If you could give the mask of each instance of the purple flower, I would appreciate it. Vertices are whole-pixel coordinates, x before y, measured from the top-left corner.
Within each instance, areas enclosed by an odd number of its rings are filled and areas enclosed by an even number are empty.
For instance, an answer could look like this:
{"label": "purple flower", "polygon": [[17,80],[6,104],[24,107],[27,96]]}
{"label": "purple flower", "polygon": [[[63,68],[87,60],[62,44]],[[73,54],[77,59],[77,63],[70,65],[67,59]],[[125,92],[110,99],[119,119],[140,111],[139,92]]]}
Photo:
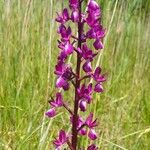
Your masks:
{"label": "purple flower", "polygon": [[69,19],[69,14],[67,9],[65,8],[62,13],[62,15],[59,15],[57,12],[58,17],[57,15],[56,21],[62,24],[68,21]]}
{"label": "purple flower", "polygon": [[92,97],[91,98],[92,93],[92,83],[91,83],[86,87],[84,83],[81,87],[81,89],[78,89],[78,93],[80,98],[80,100],[86,100],[88,104],[89,102],[90,104]]}
{"label": "purple flower", "polygon": [[56,114],[55,108],[52,108],[48,110],[45,114],[46,116],[50,117],[50,118],[55,116]]}
{"label": "purple flower", "polygon": [[101,8],[99,6],[95,1],[96,0],[90,0],[88,7],[88,10],[93,11],[95,11]]}
{"label": "purple flower", "polygon": [[92,70],[91,61],[86,61],[83,65],[83,69],[86,73],[90,73]]}
{"label": "purple flower", "polygon": [[96,39],[94,43],[93,42],[93,46],[94,46],[96,50],[101,49],[105,48],[104,47],[100,39]]}
{"label": "purple flower", "polygon": [[79,108],[80,106],[81,111],[84,111],[82,112],[86,111],[87,103],[86,101],[81,99],[79,103]]}
{"label": "purple flower", "polygon": [[71,20],[74,22],[78,22],[79,20],[79,14],[77,10],[74,10],[71,15]]}
{"label": "purple flower", "polygon": [[61,36],[61,40],[64,41],[69,41],[71,36],[71,32],[72,32],[70,27],[66,28],[63,24],[61,24],[58,29],[58,32]]}
{"label": "purple flower", "polygon": [[104,28],[100,25],[98,25],[90,29],[89,30],[86,34],[86,37],[90,39],[100,39],[104,37],[105,35],[105,31],[106,33],[105,29],[102,29]]}
{"label": "purple flower", "polygon": [[82,47],[82,49],[78,49],[79,52],[82,57],[86,60],[91,60],[98,54],[95,54],[92,52],[93,51],[89,49],[86,44],[83,44]]}
{"label": "purple flower", "polygon": [[83,136],[87,134],[87,130],[84,128],[82,128],[79,132],[79,134]]}
{"label": "purple flower", "polygon": [[89,134],[88,132],[88,137],[92,140],[96,140],[97,139],[97,135],[94,129],[90,129]]}
{"label": "purple flower", "polygon": [[63,88],[64,90],[68,90],[69,89],[69,85],[68,81],[61,76],[57,79],[56,83],[56,87],[59,88]]}
{"label": "purple flower", "polygon": [[56,99],[55,100],[49,101],[50,105],[53,107],[59,107],[63,106],[63,98],[60,92],[59,92],[57,93],[56,94]]}
{"label": "purple flower", "polygon": [[71,79],[72,75],[72,71],[70,66],[64,64],[63,62],[59,61],[55,68],[55,72],[54,72],[58,77],[56,81],[56,87],[59,88],[63,88],[64,90],[68,90],[69,86],[68,80],[69,81]]}
{"label": "purple flower", "polygon": [[94,88],[94,91],[100,93],[104,91],[103,89],[103,85],[102,87],[101,83],[97,83]]}
{"label": "purple flower", "polygon": [[95,144],[91,144],[93,145],[88,146],[87,150],[98,150],[98,147],[95,146]]}
{"label": "purple flower", "polygon": [[67,42],[64,47],[64,52],[65,50],[66,55],[70,55],[73,51],[73,47],[72,44],[71,44],[68,42]]}
{"label": "purple flower", "polygon": [[[80,117],[78,119],[78,125],[77,127],[79,130],[80,126],[81,128],[84,123],[83,119]],[[84,127],[80,129],[79,134],[83,136],[87,134],[87,131]]]}
{"label": "purple flower", "polygon": [[68,140],[69,137],[68,136],[65,131],[61,130],[59,133],[58,139],[57,137],[56,140],[53,142],[55,146],[57,149],[61,148],[61,146],[65,144]]}
{"label": "purple flower", "polygon": [[78,7],[78,0],[69,0],[69,4],[70,8],[75,9],[79,8]]}
{"label": "purple flower", "polygon": [[98,66],[95,70],[95,71],[93,75],[93,79],[97,82],[102,82],[106,81],[106,79],[104,75],[101,75],[101,68],[99,67]]}
{"label": "purple flower", "polygon": [[86,122],[86,124],[89,128],[93,128],[97,126],[97,125],[96,121],[98,120],[94,120],[93,122],[93,113],[89,113],[91,114],[87,117]]}
{"label": "purple flower", "polygon": [[99,21],[101,13],[100,7],[98,5],[94,0],[90,0],[90,2],[88,6],[88,16],[86,20],[87,24],[91,27],[93,27],[99,24]]}

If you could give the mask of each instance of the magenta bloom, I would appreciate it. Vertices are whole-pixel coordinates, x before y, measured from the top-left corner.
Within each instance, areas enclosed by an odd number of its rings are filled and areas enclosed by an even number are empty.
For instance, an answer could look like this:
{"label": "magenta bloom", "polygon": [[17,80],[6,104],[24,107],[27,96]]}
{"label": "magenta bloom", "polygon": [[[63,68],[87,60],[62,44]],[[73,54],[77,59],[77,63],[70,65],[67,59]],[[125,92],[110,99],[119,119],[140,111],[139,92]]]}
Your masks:
{"label": "magenta bloom", "polygon": [[[93,61],[96,62],[97,56],[101,51],[104,48],[103,41],[106,31],[101,23],[101,9],[96,0],[89,0],[87,5],[86,12],[82,11],[86,9],[81,5],[86,4],[83,0],[68,0],[68,8],[67,6],[63,9],[62,13],[57,13],[56,22],[60,23],[57,32],[59,34],[58,45],[59,52],[57,57],[57,61],[54,72],[56,76],[56,80],[55,84],[57,89],[55,97],[49,100],[50,108],[45,114],[50,118],[54,117],[60,107],[65,109],[69,113],[71,132],[68,136],[64,130],[60,130],[58,137],[54,141],[53,143],[56,149],[57,150],[63,149],[64,145],[73,150],[81,149],[78,145],[78,137],[83,136],[88,137],[89,143],[94,140],[98,138],[95,128],[98,124],[97,123],[97,119],[94,119],[92,112],[87,117],[85,112],[88,110],[89,105],[93,105],[94,99],[92,99],[92,95],[97,92],[98,93],[102,93],[104,90],[103,86],[103,82],[107,80],[104,74],[102,74],[101,67],[95,67]],[[98,147],[94,144],[90,144],[86,150],[98,150]],[[68,103],[64,100],[63,95],[64,95],[68,98],[70,98]],[[84,120],[81,115],[85,115],[83,118],[87,118]],[[67,90],[66,94],[61,94]],[[69,60],[73,60],[71,64]],[[73,91],[69,89],[74,88]],[[74,103],[70,105],[70,103]],[[88,41],[91,40],[91,42]]]}
{"label": "magenta bloom", "polygon": [[78,89],[78,93],[81,100],[86,100],[88,104],[89,102],[90,104],[92,97],[92,84],[91,83],[86,87],[84,83],[81,87],[81,89]]}
{"label": "magenta bloom", "polygon": [[86,61],[83,65],[83,70],[87,73],[93,72],[92,71],[91,61],[87,60],[89,61]]}
{"label": "magenta bloom", "polygon": [[63,98],[61,94],[62,93],[57,92],[59,93],[56,93],[56,99],[49,102],[52,107],[59,107],[63,106]]}
{"label": "magenta bloom", "polygon": [[71,20],[74,22],[78,22],[79,20],[79,14],[78,10],[74,10],[71,15]]}
{"label": "magenta bloom", "polygon": [[91,112],[90,114],[87,118],[86,120],[86,124],[89,128],[93,128],[97,126],[96,120],[93,121],[93,114]]}
{"label": "magenta bloom", "polygon": [[62,145],[63,145],[67,142],[69,137],[68,136],[65,131],[61,130],[60,130],[58,138],[53,142],[55,146],[57,149],[58,150],[60,149]]}
{"label": "magenta bloom", "polygon": [[58,88],[62,88],[66,90],[69,88],[69,83],[68,83],[72,76],[72,72],[71,68],[67,65],[66,66],[63,62],[59,61],[55,68],[55,73],[58,77],[56,81],[56,87]]}
{"label": "magenta bloom", "polygon": [[63,24],[64,23],[68,21],[69,19],[69,14],[67,9],[65,8],[62,13],[62,15],[59,15],[57,12],[58,18],[57,16],[56,21]]}
{"label": "magenta bloom", "polygon": [[52,108],[48,110],[45,114],[46,116],[50,117],[50,118],[55,116],[56,115],[56,111],[55,108]]}
{"label": "magenta bloom", "polygon": [[71,37],[71,34],[72,32],[70,27],[66,28],[62,23],[58,29],[58,32],[61,36],[61,40],[64,41],[69,41]]}
{"label": "magenta bloom", "polygon": [[93,79],[97,82],[104,82],[106,79],[104,75],[101,75],[101,68],[99,67],[97,67],[93,75]]}
{"label": "magenta bloom", "polygon": [[69,5],[71,9],[77,9],[78,7],[78,0],[69,0]]}

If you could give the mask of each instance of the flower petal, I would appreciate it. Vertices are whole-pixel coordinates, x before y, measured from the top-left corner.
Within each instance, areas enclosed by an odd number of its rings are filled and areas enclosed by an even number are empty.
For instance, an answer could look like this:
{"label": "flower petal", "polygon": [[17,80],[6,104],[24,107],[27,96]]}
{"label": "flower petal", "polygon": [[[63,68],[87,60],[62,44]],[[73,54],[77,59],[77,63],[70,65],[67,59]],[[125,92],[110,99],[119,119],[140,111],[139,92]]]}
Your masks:
{"label": "flower petal", "polygon": [[46,116],[50,117],[50,118],[55,116],[56,114],[55,108],[52,108],[48,110],[45,114]]}
{"label": "flower petal", "polygon": [[103,88],[103,86],[99,83],[98,82],[95,86],[94,91],[100,93],[104,91]]}
{"label": "flower petal", "polygon": [[88,137],[92,140],[93,140],[97,139],[97,135],[94,129],[90,129],[89,134],[88,132]]}

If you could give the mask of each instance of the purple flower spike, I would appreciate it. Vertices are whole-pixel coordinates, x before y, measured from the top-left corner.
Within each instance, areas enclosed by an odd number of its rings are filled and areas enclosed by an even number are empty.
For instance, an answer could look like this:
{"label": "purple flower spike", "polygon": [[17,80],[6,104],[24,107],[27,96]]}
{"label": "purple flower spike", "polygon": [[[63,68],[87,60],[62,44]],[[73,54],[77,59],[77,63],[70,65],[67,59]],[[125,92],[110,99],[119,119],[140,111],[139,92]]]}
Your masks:
{"label": "purple flower spike", "polygon": [[[101,9],[96,0],[88,0],[87,8],[85,12],[83,12],[83,3],[86,4],[85,0],[68,0],[69,7],[63,8],[63,11],[57,15],[56,20],[59,24],[57,32],[60,37],[57,41],[58,41],[58,45],[59,53],[57,57],[57,63],[55,67],[56,82],[55,83],[57,90],[61,90],[61,93],[57,91],[56,93],[56,97],[49,101],[51,107],[45,114],[49,117],[54,117],[56,114],[56,110],[60,107],[66,110],[70,114],[71,128],[71,133],[69,137],[63,130],[60,131],[58,136],[53,143],[56,149],[57,150],[64,149],[64,144],[68,145],[68,149],[74,150],[81,149],[78,144],[78,136],[84,136],[89,137],[89,140],[93,140],[97,139],[97,136],[95,128],[97,125],[97,119],[93,120],[93,115],[91,112],[87,117],[86,115],[86,120],[83,120],[81,114],[83,114],[94,99],[92,99],[92,95],[96,92],[100,93],[104,91],[102,84],[106,80],[105,75],[101,73],[101,67],[94,68],[92,61],[96,62],[96,56],[101,52],[100,50],[104,48],[103,42],[102,42],[106,32],[102,25],[101,16]],[[75,97],[71,102],[73,102],[73,109],[68,106],[69,103],[65,103],[62,93],[74,87],[72,94],[66,93],[65,95],[69,94],[71,99],[73,94]],[[93,144],[88,146],[87,150],[98,150],[97,146]],[[74,61],[70,64],[70,56],[74,56],[73,60],[76,60],[76,64]],[[92,43],[88,41],[92,38]],[[72,27],[77,28],[72,30]]]}
{"label": "purple flower spike", "polygon": [[50,118],[55,116],[56,114],[55,108],[52,108],[48,110],[45,114],[46,116],[50,117]]}
{"label": "purple flower spike", "polygon": [[98,150],[98,147],[95,146],[95,144],[90,145],[87,149],[88,150]]}
{"label": "purple flower spike", "polygon": [[97,135],[94,129],[90,129],[89,134],[88,132],[88,137],[92,140],[96,140],[97,139]]}
{"label": "purple flower spike", "polygon": [[98,82],[95,86],[94,91],[100,93],[104,91],[103,88],[103,86],[99,83]]}
{"label": "purple flower spike", "polygon": [[83,70],[88,73],[92,71],[91,61],[90,63],[90,61],[86,61],[83,66]]}
{"label": "purple flower spike", "polygon": [[61,130],[59,133],[59,135],[57,139],[53,142],[56,148],[58,149],[59,148],[67,142],[69,137],[67,135],[65,132],[66,131]]}

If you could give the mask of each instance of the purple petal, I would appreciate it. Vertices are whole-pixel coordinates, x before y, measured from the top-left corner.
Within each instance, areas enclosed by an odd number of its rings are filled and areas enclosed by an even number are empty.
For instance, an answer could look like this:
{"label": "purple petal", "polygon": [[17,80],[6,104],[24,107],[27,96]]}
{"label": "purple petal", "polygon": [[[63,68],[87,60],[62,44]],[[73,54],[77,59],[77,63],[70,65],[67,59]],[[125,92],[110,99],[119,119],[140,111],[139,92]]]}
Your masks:
{"label": "purple petal", "polygon": [[57,148],[62,145],[60,141],[59,140],[55,140],[53,143],[55,146]]}
{"label": "purple petal", "polygon": [[89,72],[93,71],[92,70],[91,62],[90,61],[86,61],[83,66],[83,70],[88,73]]}
{"label": "purple petal", "polygon": [[56,93],[56,102],[59,107],[63,105],[63,100],[62,96],[60,92]]}
{"label": "purple petal", "polygon": [[87,102],[83,100],[81,100],[79,104],[79,106],[82,112],[83,111],[84,112],[85,111],[87,106]]}
{"label": "purple petal", "polygon": [[104,91],[103,88],[103,86],[99,83],[98,82],[95,86],[94,91],[99,93]]}
{"label": "purple petal", "polygon": [[60,88],[66,85],[66,80],[65,80],[60,76],[56,81],[56,87],[59,88]]}
{"label": "purple petal", "polygon": [[99,39],[96,39],[96,40],[93,45],[96,50],[101,49],[105,48],[104,47],[102,43]]}
{"label": "purple petal", "polygon": [[76,10],[72,12],[71,19],[73,22],[78,22],[79,20],[79,14],[77,10]]}
{"label": "purple petal", "polygon": [[99,67],[97,67],[94,72],[93,77],[95,81],[96,79],[96,82],[99,77],[101,72],[101,68]]}
{"label": "purple petal", "polygon": [[86,122],[86,123],[89,127],[91,123],[93,118],[93,113],[89,113],[91,114],[87,117]]}
{"label": "purple petal", "polygon": [[87,130],[84,128],[82,128],[79,132],[79,134],[83,136],[87,134]]}
{"label": "purple petal", "polygon": [[73,51],[73,46],[68,42],[67,42],[64,48],[66,55],[70,55]]}
{"label": "purple petal", "polygon": [[61,75],[63,72],[65,65],[64,67],[63,62],[59,61],[55,67],[55,72],[53,72],[57,75]]}
{"label": "purple petal", "polygon": [[54,117],[56,114],[55,108],[52,108],[48,110],[45,114],[46,116],[50,117]]}
{"label": "purple petal", "polygon": [[97,135],[94,129],[90,129],[89,134],[88,132],[88,137],[92,140],[93,140],[97,139]]}
{"label": "purple petal", "polygon": [[90,0],[90,2],[88,6],[88,9],[92,9],[93,11],[101,8],[99,6],[95,1],[96,0]]}
{"label": "purple petal", "polygon": [[66,141],[66,135],[65,131],[61,130],[59,133],[59,139],[61,143],[65,143],[63,142]]}
{"label": "purple petal", "polygon": [[67,21],[69,18],[69,14],[67,9],[66,7],[63,11],[63,19]]}
{"label": "purple petal", "polygon": [[76,9],[78,6],[78,0],[69,0],[69,5],[72,9]]}
{"label": "purple petal", "polygon": [[67,81],[63,86],[63,88],[65,91],[69,89],[69,83]]}

